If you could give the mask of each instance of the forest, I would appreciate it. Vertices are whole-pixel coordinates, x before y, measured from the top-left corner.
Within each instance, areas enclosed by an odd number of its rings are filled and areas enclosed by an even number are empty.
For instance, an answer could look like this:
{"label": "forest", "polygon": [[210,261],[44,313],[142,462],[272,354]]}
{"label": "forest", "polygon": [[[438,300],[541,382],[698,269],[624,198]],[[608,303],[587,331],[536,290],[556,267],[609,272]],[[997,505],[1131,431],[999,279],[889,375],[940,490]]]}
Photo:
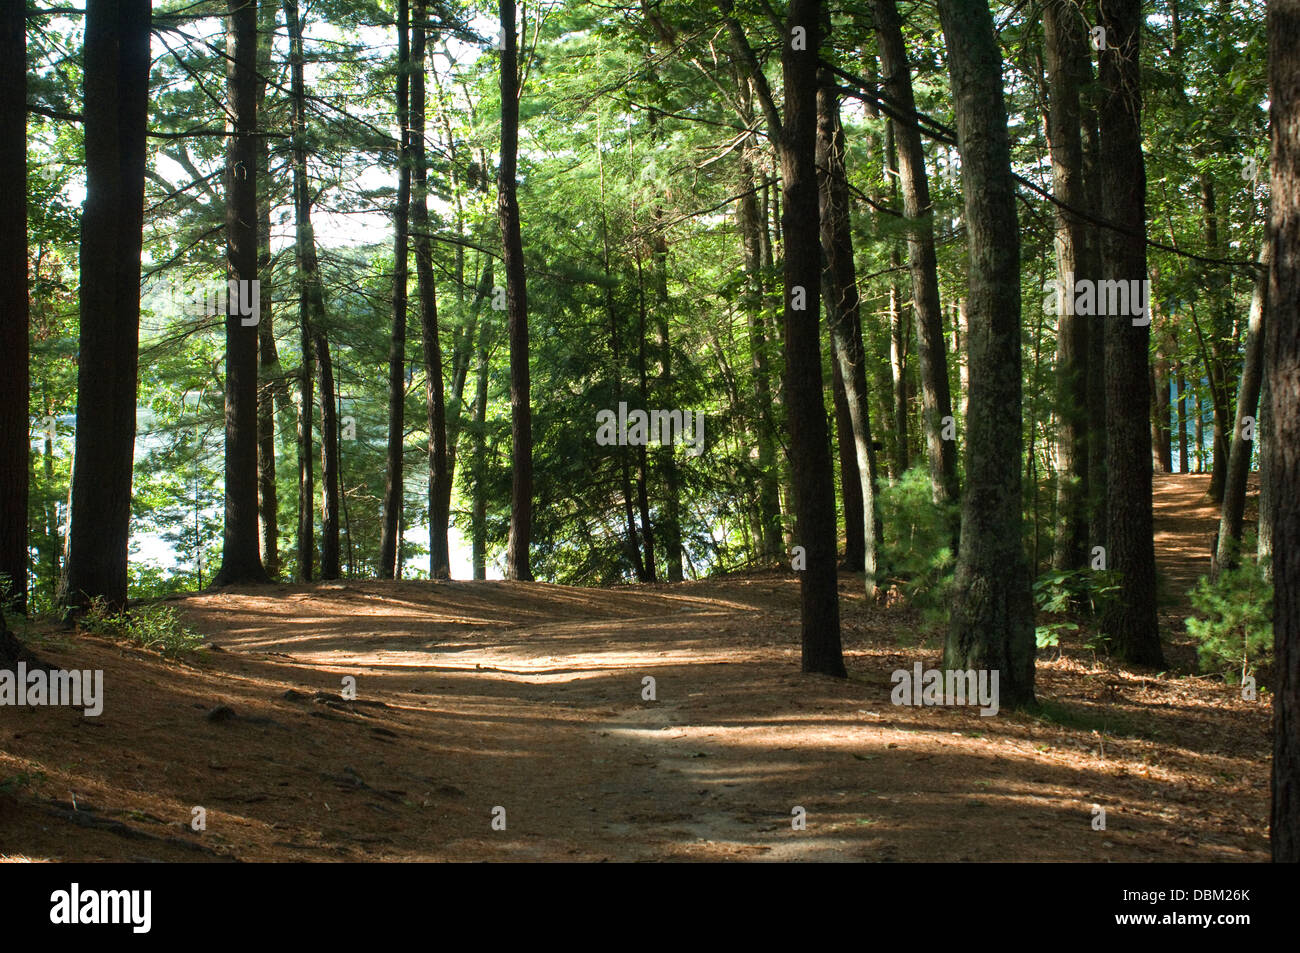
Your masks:
{"label": "forest", "polygon": [[4,0],[0,9],[0,498],[0,860],[1038,860],[1300,861],[1300,497],[1300,0],[83,0]]}

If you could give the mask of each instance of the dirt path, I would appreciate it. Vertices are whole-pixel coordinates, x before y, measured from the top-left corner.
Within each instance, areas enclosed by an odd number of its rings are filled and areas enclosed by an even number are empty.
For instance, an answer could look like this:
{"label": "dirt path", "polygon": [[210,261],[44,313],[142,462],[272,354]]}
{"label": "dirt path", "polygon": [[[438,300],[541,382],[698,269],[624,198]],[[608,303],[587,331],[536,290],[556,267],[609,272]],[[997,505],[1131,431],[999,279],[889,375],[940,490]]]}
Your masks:
{"label": "dirt path", "polygon": [[[1201,576],[1209,573],[1211,552],[1218,529],[1219,507],[1208,499],[1209,475],[1187,474],[1158,474],[1153,477],[1154,537],[1162,604],[1182,609],[1187,607],[1186,594]],[[1248,483],[1245,531],[1253,533],[1257,512],[1258,477],[1252,472]]]}
{"label": "dirt path", "polygon": [[[892,706],[890,672],[937,664],[936,641],[907,610],[866,607],[852,578],[841,580],[849,681],[798,673],[796,579],[772,574],[677,586],[590,590],[527,583],[356,583],[269,587],[194,596],[176,602],[216,646],[182,666],[96,637],[47,632],[39,650],[62,667],[103,668],[108,701],[98,720],[62,708],[0,708],[0,854],[14,859],[383,860],[1266,860],[1268,711],[1209,680],[1126,671],[1075,647],[1037,667],[1041,716],[1003,712],[985,719],[970,709]],[[1156,531],[1166,572],[1193,556],[1199,523],[1164,511]],[[1162,507],[1186,506],[1196,486],[1159,486]],[[190,830],[194,806],[207,810],[207,831]],[[356,678],[357,702],[340,699],[345,675]],[[1106,830],[1093,830],[1094,804],[1106,810]],[[792,828],[792,810],[806,811],[806,830]],[[234,718],[208,720],[219,704],[231,708]],[[491,827],[496,807],[505,808],[505,830]],[[655,678],[655,700],[643,698],[645,677]]]}

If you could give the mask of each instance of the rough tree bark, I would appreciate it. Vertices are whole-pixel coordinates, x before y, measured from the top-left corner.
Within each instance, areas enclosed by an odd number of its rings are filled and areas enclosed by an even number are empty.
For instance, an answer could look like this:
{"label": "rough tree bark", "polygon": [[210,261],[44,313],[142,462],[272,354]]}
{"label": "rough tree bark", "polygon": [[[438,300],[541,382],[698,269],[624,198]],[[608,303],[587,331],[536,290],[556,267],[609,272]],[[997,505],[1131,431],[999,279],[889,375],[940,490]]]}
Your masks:
{"label": "rough tree bark", "polygon": [[970,383],[966,419],[966,485],[962,496],[961,541],[955,579],[955,596],[944,660],[945,668],[999,670],[1001,703],[1010,707],[1033,703],[1035,640],[1029,566],[1021,535],[1021,303],[1019,273],[1019,234],[1002,87],[1002,61],[987,0],[939,0],[939,13],[948,52],[961,158],[970,265],[967,306],[967,345]]}
{"label": "rough tree bark", "polygon": [[[1121,314],[1100,317],[1104,327],[1107,446],[1107,566],[1120,574],[1120,592],[1103,623],[1118,656],[1129,663],[1158,666],[1164,662],[1157,627],[1155,567],[1152,521],[1152,449],[1149,423],[1150,391],[1148,363],[1150,311],[1143,315]],[[1145,172],[1141,141],[1141,98],[1139,64],[1141,0],[1102,0],[1100,7],[1107,45],[1100,53],[1100,79],[1103,101],[1099,109],[1103,179],[1103,217],[1117,227],[1107,230],[1102,241],[1105,279],[1126,282],[1148,279],[1146,256]]]}
{"label": "rough tree bark", "polygon": [[257,392],[258,388],[258,330],[245,324],[239,303],[257,277],[257,15],[256,5],[245,0],[227,0],[228,18],[226,73],[230,112],[225,172],[227,271],[233,293],[227,294],[226,323],[225,438],[225,504],[222,563],[212,583],[213,587],[269,581],[260,556],[258,490]]}
{"label": "rough tree bark", "polygon": [[[84,90],[86,189],[80,245],[80,327],[77,416],[71,491],[70,526],[60,600],[81,607],[98,595],[114,608],[125,608],[128,578],[127,564],[136,412],[139,310],[151,16],[150,0],[102,0],[86,4]],[[247,434],[254,442],[247,488],[251,489],[252,547],[256,557],[255,419]],[[256,387],[255,337],[251,337],[253,362],[251,384]]]}
{"label": "rough tree bark", "polygon": [[785,391],[790,460],[796,503],[798,544],[805,548],[806,567],[801,574],[802,671],[844,677],[836,567],[836,523],[832,469],[824,404],[819,322],[821,268],[819,213],[816,162],[818,67],[822,13],[820,0],[792,0],[781,39],[785,97],[785,119],[769,116],[769,126],[779,139],[783,181]]}
{"label": "rough tree bark", "polygon": [[[1088,445],[1087,392],[1089,319],[1074,314],[1074,295],[1068,291],[1059,297],[1057,356],[1057,413],[1060,425],[1057,437],[1057,519],[1052,566],[1058,570],[1083,568],[1087,551]],[[1080,67],[1087,68],[1087,40],[1080,12],[1071,0],[1048,0],[1044,7],[1044,29],[1050,107],[1049,124],[1054,196],[1070,209],[1086,208],[1083,178],[1083,155],[1079,87],[1090,78]],[[1058,283],[1070,290],[1085,253],[1086,238],[1083,221],[1074,213],[1057,205],[1055,243]]]}
{"label": "rough tree bark", "polygon": [[1266,349],[1273,429],[1268,436],[1272,464],[1274,548],[1274,752],[1272,774],[1271,845],[1274,862],[1300,862],[1300,0],[1269,0],[1268,9],[1272,151],[1270,182],[1272,195],[1271,226],[1275,248],[1270,275]]}
{"label": "rough tree bark", "polygon": [[[0,140],[0,180],[8,184],[0,195],[0,633],[5,632],[5,610],[25,615],[28,589],[29,395],[28,339],[29,331],[27,220],[25,6],[10,2],[0,12],[0,128],[6,132]],[[16,645],[0,642],[0,665],[12,663],[18,651]]]}

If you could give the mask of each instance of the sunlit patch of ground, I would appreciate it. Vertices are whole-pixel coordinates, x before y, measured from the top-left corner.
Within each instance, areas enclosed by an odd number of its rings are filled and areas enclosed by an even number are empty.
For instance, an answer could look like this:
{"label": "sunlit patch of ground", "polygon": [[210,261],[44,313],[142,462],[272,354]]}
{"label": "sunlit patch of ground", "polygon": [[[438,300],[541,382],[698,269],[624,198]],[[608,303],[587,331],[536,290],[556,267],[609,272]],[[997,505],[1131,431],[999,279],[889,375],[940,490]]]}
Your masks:
{"label": "sunlit patch of ground", "polygon": [[[105,670],[106,709],[97,720],[63,708],[0,708],[0,860],[936,860],[1207,861],[1267,859],[1269,712],[1266,700],[1249,704],[1216,680],[1118,668],[1076,644],[1038,665],[1039,714],[893,706],[890,672],[939,662],[908,609],[867,607],[855,578],[841,579],[848,681],[798,673],[798,580],[771,573],[677,586],[590,590],[526,583],[365,582],[266,587],[193,596],[175,602],[214,645],[182,665],[97,638],[50,628],[36,633],[39,652],[60,666]],[[339,698],[345,675],[356,678],[357,703]],[[196,806],[206,809],[207,831],[190,829]],[[219,704],[234,709],[234,719],[208,720]],[[505,830],[491,827],[497,807],[505,809]],[[654,677],[655,700],[643,698],[646,676]],[[1199,534],[1205,518],[1180,532]]]}

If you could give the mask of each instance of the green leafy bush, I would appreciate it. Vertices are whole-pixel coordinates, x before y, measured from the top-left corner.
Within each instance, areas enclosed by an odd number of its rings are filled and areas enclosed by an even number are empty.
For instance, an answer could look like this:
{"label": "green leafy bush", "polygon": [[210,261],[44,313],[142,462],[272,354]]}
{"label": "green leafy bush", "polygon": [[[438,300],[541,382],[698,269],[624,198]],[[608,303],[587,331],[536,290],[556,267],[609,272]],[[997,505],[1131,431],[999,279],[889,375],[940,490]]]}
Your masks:
{"label": "green leafy bush", "polygon": [[[1081,627],[1073,618],[1098,618],[1117,596],[1119,589],[1118,573],[1107,570],[1080,569],[1045,573],[1037,578],[1031,587],[1037,609],[1043,614],[1066,617],[1036,626],[1036,640],[1039,648],[1058,648],[1062,633],[1080,631]],[[1087,647],[1097,649],[1103,647],[1096,635],[1086,642]]]}
{"label": "green leafy bush", "polygon": [[1206,672],[1221,672],[1232,682],[1268,665],[1272,655],[1273,645],[1272,617],[1273,589],[1255,562],[1247,557],[1237,568],[1222,571],[1216,579],[1201,577],[1189,595],[1196,615],[1186,619],[1187,630],[1196,642],[1201,669]]}
{"label": "green leafy bush", "polygon": [[878,550],[878,577],[886,585],[893,585],[908,603],[929,614],[946,613],[953,582],[955,563],[951,534],[957,519],[957,506],[934,504],[928,472],[923,468],[914,468],[905,472],[899,480],[882,488],[879,502],[884,531]]}
{"label": "green leafy bush", "polygon": [[82,620],[83,627],[110,638],[128,641],[171,658],[197,649],[204,639],[202,635],[185,625],[175,607],[160,605],[141,607],[124,612],[113,612],[100,597],[95,597]]}

